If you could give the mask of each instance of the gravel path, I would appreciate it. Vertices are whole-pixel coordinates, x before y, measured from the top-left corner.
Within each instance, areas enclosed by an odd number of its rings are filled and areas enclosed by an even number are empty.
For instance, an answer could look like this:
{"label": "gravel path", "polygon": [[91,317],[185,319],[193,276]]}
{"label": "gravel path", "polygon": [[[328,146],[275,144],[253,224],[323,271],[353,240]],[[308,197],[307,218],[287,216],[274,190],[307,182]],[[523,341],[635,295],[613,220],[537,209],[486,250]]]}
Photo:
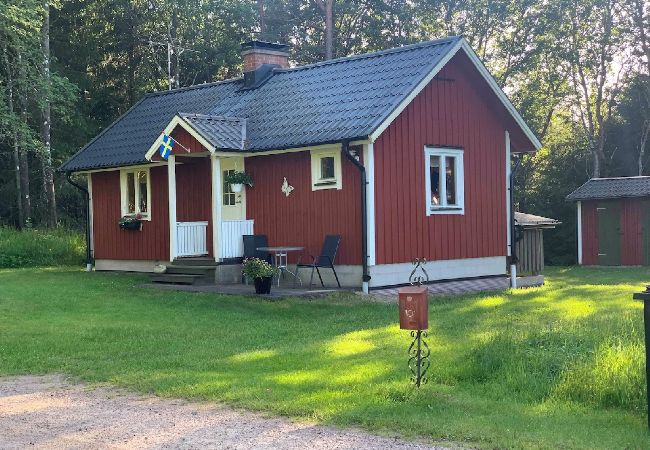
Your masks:
{"label": "gravel path", "polygon": [[107,387],[92,387],[71,383],[61,376],[23,376],[10,378],[0,378],[0,448],[5,449],[77,449],[100,448],[123,449],[161,448],[276,449],[389,449],[393,450],[444,449],[415,442],[406,442],[395,438],[377,437],[361,431],[340,429],[305,423],[295,423],[283,418],[274,418],[217,405],[143,396]]}

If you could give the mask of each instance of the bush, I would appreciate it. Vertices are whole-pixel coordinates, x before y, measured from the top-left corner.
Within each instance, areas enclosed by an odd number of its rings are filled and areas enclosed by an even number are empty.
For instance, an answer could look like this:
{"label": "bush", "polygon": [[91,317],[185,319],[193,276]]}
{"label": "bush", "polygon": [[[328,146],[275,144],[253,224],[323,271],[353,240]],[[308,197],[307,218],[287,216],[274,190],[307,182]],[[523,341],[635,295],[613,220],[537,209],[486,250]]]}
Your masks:
{"label": "bush", "polygon": [[85,254],[85,240],[83,234],[65,229],[47,230],[30,230],[20,231],[10,228],[0,227],[0,268],[9,268],[64,265],[79,265],[84,262]]}

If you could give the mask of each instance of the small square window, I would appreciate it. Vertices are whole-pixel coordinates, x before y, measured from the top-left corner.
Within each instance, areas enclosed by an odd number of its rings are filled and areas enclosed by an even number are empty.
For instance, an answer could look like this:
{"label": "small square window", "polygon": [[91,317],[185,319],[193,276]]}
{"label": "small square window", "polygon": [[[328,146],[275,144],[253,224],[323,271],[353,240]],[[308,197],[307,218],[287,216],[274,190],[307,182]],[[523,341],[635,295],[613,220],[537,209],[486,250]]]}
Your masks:
{"label": "small square window", "polygon": [[426,197],[427,215],[436,214],[464,214],[464,193],[463,150],[425,147],[425,163],[427,168],[426,177]]}
{"label": "small square window", "polygon": [[341,162],[341,157],[340,150],[338,149],[314,150],[311,151],[312,181],[312,190],[331,189],[342,189]]}

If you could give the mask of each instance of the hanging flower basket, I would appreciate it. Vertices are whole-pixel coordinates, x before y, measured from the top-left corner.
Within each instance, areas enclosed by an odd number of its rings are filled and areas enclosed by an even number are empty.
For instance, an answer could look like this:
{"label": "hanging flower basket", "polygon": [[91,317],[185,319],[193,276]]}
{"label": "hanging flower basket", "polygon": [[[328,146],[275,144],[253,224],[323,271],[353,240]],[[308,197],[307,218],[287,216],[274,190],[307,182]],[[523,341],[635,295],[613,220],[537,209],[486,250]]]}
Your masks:
{"label": "hanging flower basket", "polygon": [[253,182],[252,178],[248,173],[241,171],[235,171],[227,175],[225,179],[226,183],[230,184],[232,192],[238,193],[242,191],[244,185],[251,187],[253,186]]}
{"label": "hanging flower basket", "polygon": [[136,216],[125,216],[121,218],[118,222],[119,227],[123,230],[140,231],[142,230],[142,226],[141,215],[137,214]]}

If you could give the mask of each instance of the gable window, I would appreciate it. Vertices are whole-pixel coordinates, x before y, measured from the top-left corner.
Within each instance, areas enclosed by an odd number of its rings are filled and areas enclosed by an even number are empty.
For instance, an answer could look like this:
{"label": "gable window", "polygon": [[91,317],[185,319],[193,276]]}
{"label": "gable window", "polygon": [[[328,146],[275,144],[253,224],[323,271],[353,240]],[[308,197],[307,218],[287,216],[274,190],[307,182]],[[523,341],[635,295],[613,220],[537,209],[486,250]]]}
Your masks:
{"label": "gable window", "polygon": [[463,151],[456,149],[425,147],[425,159],[426,199],[427,215],[436,214],[464,214],[464,182]]}
{"label": "gable window", "polygon": [[122,216],[133,216],[140,214],[143,219],[150,220],[151,210],[151,198],[150,179],[149,168],[145,169],[128,169],[120,171],[121,199],[121,208]]}
{"label": "gable window", "polygon": [[225,181],[229,175],[234,174],[235,170],[227,170],[223,171],[223,206],[234,206],[236,203],[236,193],[232,192],[231,184]]}
{"label": "gable window", "polygon": [[341,153],[338,148],[321,150],[311,150],[311,163],[312,185],[312,190],[331,189],[342,189]]}

